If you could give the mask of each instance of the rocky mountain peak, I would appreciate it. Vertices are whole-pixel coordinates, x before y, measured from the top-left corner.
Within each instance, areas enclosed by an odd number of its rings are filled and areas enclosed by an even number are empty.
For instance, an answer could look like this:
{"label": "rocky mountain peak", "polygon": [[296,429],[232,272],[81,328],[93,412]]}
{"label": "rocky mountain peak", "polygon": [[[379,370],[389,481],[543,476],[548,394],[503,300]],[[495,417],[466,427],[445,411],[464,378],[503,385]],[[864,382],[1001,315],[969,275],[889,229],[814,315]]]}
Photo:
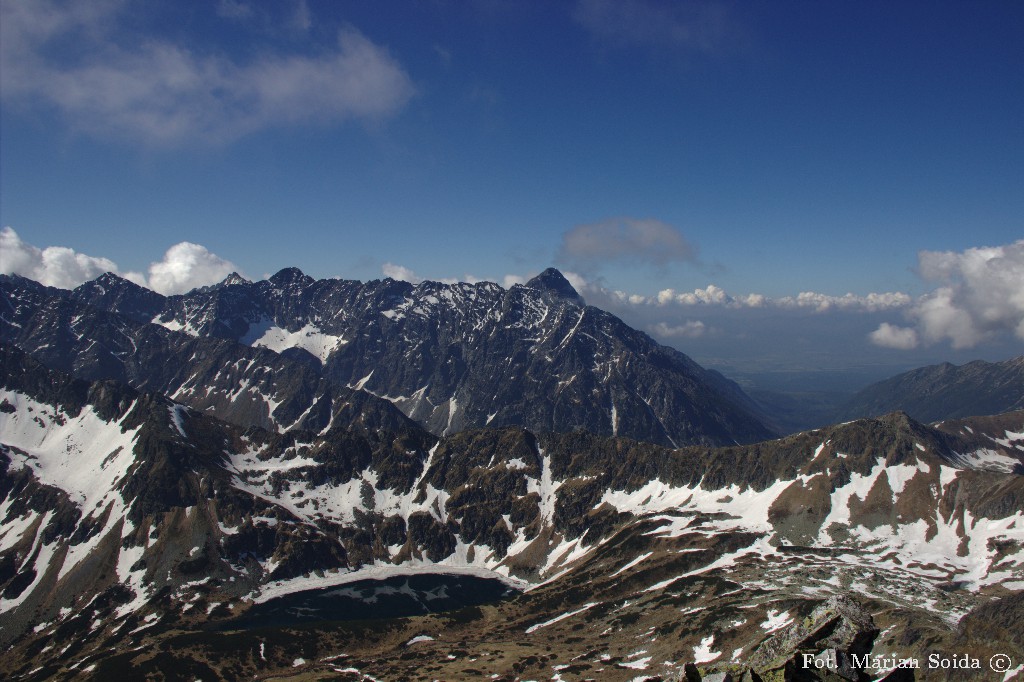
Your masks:
{"label": "rocky mountain peak", "polygon": [[133,291],[145,289],[139,285],[111,272],[106,272],[93,280],[82,284],[74,290],[77,293],[96,291],[100,289],[108,290],[118,290]]}
{"label": "rocky mountain peak", "polygon": [[[521,425],[542,430],[584,430],[670,445],[751,442],[773,437],[742,390],[677,352],[662,347],[608,313],[587,306],[564,276],[553,268],[511,291],[485,284],[408,283],[387,279],[365,283],[341,280],[316,280],[290,267],[261,282],[231,286],[220,284],[169,298],[144,289],[98,286],[77,293],[46,289],[29,281],[4,280],[4,296],[18,299],[14,317],[0,323],[0,338],[39,355],[37,359],[82,378],[126,380],[134,387],[174,395],[179,402],[235,423],[254,423],[271,429],[324,429],[337,407],[331,402],[353,388],[385,397],[408,417],[439,436],[471,427]],[[76,330],[88,322],[89,334]],[[637,386],[652,388],[638,396]]]}
{"label": "rocky mountain peak", "polygon": [[562,273],[555,268],[548,268],[528,281],[525,286],[545,292],[557,298],[585,306],[584,300]]}
{"label": "rocky mountain peak", "polygon": [[[222,286],[227,286],[251,284],[251,281],[243,277],[236,272],[232,272],[219,284]],[[301,271],[298,271],[301,276]]]}
{"label": "rocky mountain peak", "polygon": [[289,267],[281,270],[272,276],[269,281],[276,286],[286,286],[292,284],[297,284],[301,285],[314,280],[299,269],[295,267]]}
{"label": "rocky mountain peak", "polygon": [[121,285],[138,286],[130,281],[112,272],[105,272],[93,281],[102,285]]}
{"label": "rocky mountain peak", "polygon": [[165,302],[165,297],[160,294],[108,271],[94,280],[82,284],[71,292],[71,297],[87,305],[104,309],[139,320],[149,320],[161,310]]}

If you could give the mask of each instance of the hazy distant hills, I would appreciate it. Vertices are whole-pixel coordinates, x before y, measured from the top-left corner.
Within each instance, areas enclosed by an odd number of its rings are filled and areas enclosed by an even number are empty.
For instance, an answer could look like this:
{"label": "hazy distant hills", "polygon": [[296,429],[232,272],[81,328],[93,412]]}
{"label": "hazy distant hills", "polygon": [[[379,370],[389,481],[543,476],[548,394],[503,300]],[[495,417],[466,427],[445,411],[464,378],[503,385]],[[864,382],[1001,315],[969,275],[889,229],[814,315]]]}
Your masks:
{"label": "hazy distant hills", "polygon": [[919,421],[931,422],[976,415],[992,415],[1024,408],[1024,355],[1001,362],[974,361],[961,366],[946,363],[915,369],[871,385],[857,393],[836,415],[836,421],[877,416],[900,409]]}

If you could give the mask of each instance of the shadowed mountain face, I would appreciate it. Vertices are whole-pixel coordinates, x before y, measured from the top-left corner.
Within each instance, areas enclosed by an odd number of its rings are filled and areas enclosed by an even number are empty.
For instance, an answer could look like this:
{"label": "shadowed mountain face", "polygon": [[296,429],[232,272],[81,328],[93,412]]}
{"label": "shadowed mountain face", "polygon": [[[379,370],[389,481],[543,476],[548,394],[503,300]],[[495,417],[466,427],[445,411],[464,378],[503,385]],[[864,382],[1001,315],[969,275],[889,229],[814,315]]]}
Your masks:
{"label": "shadowed mountain face", "polygon": [[398,411],[439,436],[486,426],[520,426],[537,431],[586,431],[602,435],[618,435],[665,445],[750,443],[772,437],[753,402],[735,384],[585,302],[557,270],[547,270],[527,284],[506,290],[492,283],[458,284],[315,280],[289,268],[262,282],[249,282],[234,274],[218,285],[167,298],[109,274],[70,292],[48,288],[18,277],[3,277],[0,284],[4,313],[0,321],[0,336],[49,365],[85,379],[117,379],[138,389],[163,393],[182,403],[238,424],[280,429],[324,430],[341,405],[357,403],[369,421],[395,427]]}
{"label": "shadowed mountain face", "polygon": [[[573,669],[562,678],[632,679],[641,673],[673,675],[688,661],[708,668],[738,656],[765,674],[796,657],[808,623],[825,628],[837,608],[858,628],[841,647],[912,655],[959,640],[954,625],[1024,586],[1024,412],[927,427],[899,413],[747,446],[675,448],[580,432],[538,434],[516,427],[474,430],[438,437],[409,422],[368,430],[357,411],[335,412],[329,430],[280,432],[226,423],[158,396],[108,381],[86,382],[47,368],[17,348],[4,346],[0,360],[0,614],[0,672],[43,680],[85,669],[97,679],[153,673],[246,678],[258,673],[317,674],[352,668],[380,679],[423,674],[451,680],[490,674],[538,676]],[[417,582],[410,579],[368,590],[362,581],[418,572],[460,572],[500,578],[526,593],[504,603],[398,621],[353,623],[348,617],[373,617],[372,598]],[[352,599],[343,623],[295,629],[287,625],[239,634],[208,629],[289,595],[330,586]],[[983,648],[1019,646],[993,624]],[[855,594],[859,607],[835,606],[829,597]],[[428,589],[410,597],[440,596],[440,581],[428,581]]]}
{"label": "shadowed mountain face", "polygon": [[979,360],[958,367],[949,363],[919,368],[876,383],[858,392],[838,413],[836,421],[876,416],[897,410],[906,412],[917,420],[933,422],[970,416],[989,415],[1024,409],[1024,355],[1007,361],[991,363]]}

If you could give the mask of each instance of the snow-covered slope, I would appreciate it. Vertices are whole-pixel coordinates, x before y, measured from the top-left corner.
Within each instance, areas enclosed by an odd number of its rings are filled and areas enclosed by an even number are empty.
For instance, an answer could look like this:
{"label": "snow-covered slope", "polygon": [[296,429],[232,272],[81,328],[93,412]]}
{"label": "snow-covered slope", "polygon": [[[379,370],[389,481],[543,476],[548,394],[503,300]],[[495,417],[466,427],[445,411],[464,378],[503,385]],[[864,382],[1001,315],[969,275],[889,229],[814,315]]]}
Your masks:
{"label": "snow-covered slope", "polygon": [[[107,383],[85,383],[48,370],[15,349],[5,348],[0,417],[0,583],[3,639],[53,637],[78,622],[96,639],[188,628],[300,590],[413,571],[454,571],[496,576],[528,590],[579,580],[597,567],[621,581],[644,575],[638,600],[711,575],[757,591],[790,589],[795,579],[804,595],[851,590],[915,610],[940,603],[950,623],[991,596],[1024,588],[1024,477],[1008,466],[1021,461],[1024,412],[994,420],[926,427],[899,415],[838,426],[755,446],[680,450],[580,433],[536,435],[517,428],[470,431],[439,439],[415,427],[387,434],[336,426],[324,433],[296,432],[285,434],[233,427],[160,398]],[[619,544],[623,534],[638,538],[628,551]],[[665,568],[672,556],[686,559],[684,567]]]}

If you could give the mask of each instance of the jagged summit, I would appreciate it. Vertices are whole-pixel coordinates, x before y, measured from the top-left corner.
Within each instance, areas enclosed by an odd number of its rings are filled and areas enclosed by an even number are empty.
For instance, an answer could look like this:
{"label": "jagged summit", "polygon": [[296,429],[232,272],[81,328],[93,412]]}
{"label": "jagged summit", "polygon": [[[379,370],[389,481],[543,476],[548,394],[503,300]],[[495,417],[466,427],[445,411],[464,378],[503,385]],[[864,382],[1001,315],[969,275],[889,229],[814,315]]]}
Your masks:
{"label": "jagged summit", "polygon": [[161,391],[194,408],[235,423],[253,423],[277,430],[326,428],[348,390],[364,390],[389,402],[409,418],[439,435],[480,427],[518,426],[555,431],[587,430],[601,435],[619,435],[666,445],[747,443],[774,437],[758,416],[757,407],[738,387],[597,308],[588,306],[559,270],[547,269],[524,286],[481,285],[389,281],[315,280],[296,268],[285,268],[264,281],[244,283],[235,275],[218,284],[181,295],[165,296],[132,286],[85,285],[74,292],[43,289],[13,280],[0,281],[0,293],[16,316],[0,323],[0,339],[13,342],[59,369],[76,372],[81,378],[126,380],[137,389]]}
{"label": "jagged summit", "polygon": [[528,281],[525,286],[538,290],[543,291],[560,299],[578,303],[580,305],[585,305],[584,299],[557,268],[548,268]]}
{"label": "jagged summit", "polygon": [[76,287],[74,291],[84,292],[97,288],[135,290],[142,290],[146,288],[113,272],[106,272],[93,280],[84,283]]}
{"label": "jagged summit", "polygon": [[74,289],[71,295],[78,300],[90,306],[104,309],[139,320],[148,320],[161,311],[165,304],[165,296],[111,272],[107,272],[92,281],[86,282]]}
{"label": "jagged summit", "polygon": [[251,284],[251,280],[246,279],[236,272],[231,272],[220,284],[220,286],[227,286]]}
{"label": "jagged summit", "polygon": [[315,280],[296,267],[290,267],[280,270],[267,280],[276,286],[282,286],[292,284],[304,284],[313,282]]}
{"label": "jagged summit", "polygon": [[115,273],[107,271],[92,281],[99,284],[121,284],[125,283],[134,285],[135,286],[140,286]]}

